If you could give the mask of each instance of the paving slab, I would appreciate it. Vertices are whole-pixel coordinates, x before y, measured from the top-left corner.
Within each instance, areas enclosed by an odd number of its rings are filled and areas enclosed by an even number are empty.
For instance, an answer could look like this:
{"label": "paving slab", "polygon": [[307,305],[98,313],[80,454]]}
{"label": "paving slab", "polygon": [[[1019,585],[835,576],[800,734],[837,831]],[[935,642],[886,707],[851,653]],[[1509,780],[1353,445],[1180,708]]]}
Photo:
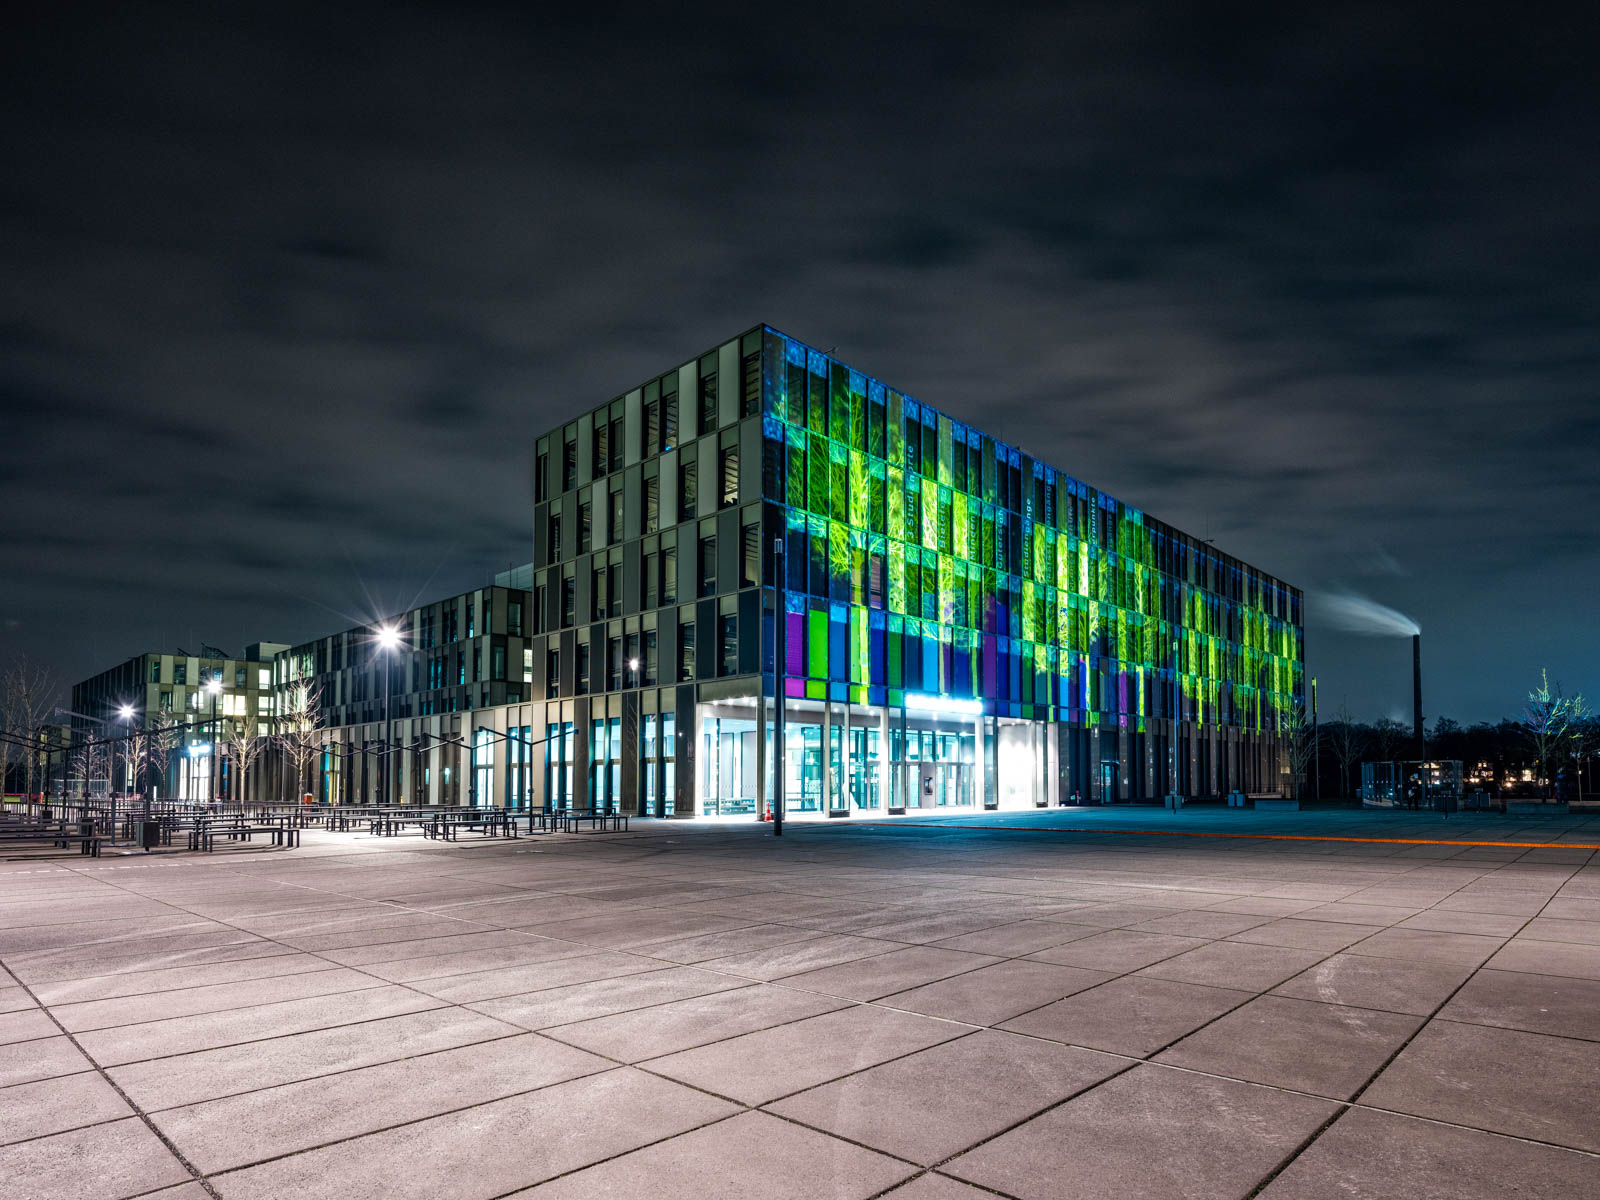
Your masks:
{"label": "paving slab", "polygon": [[128,1119],[52,1135],[0,1148],[0,1175],[7,1200],[118,1200],[192,1179],[191,1174],[138,1118]]}
{"label": "paving slab", "polygon": [[1001,1029],[1135,1057],[1145,1057],[1251,999],[1249,993],[1143,977],[1127,977],[1102,984],[1003,1022]]}
{"label": "paving slab", "polygon": [[747,1200],[758,1195],[764,1200],[862,1200],[878,1194],[915,1170],[909,1165],[761,1113],[746,1113],[622,1156],[516,1195],[531,1200],[596,1200],[601,1197],[651,1197],[657,1200]]}
{"label": "paving slab", "polygon": [[1159,1054],[1155,1061],[1218,1075],[1340,1099],[1350,1099],[1423,1024],[1420,1017],[1265,995],[1235,1009]]}
{"label": "paving slab", "polygon": [[610,1071],[215,1176],[212,1181],[224,1200],[361,1200],[490,1200],[735,1114],[736,1106],[629,1067]]}
{"label": "paving slab", "polygon": [[1576,943],[1550,942],[1517,936],[1508,942],[1484,965],[1491,969],[1591,979],[1600,979],[1600,947]]}
{"label": "paving slab", "polygon": [[940,1171],[1023,1200],[1054,1200],[1066,1194],[1077,1200],[1191,1200],[1195,1197],[1244,1197],[1339,1109],[1334,1103],[1268,1088],[1144,1065],[1112,1079],[943,1165]]}
{"label": "paving slab", "polygon": [[1430,1015],[1473,973],[1470,966],[1372,957],[1357,953],[1342,953],[1331,956],[1271,990],[1277,995],[1400,1013]]}
{"label": "paving slab", "polygon": [[749,986],[747,980],[689,967],[671,967],[472,1003],[469,1007],[494,1018],[532,1031],[662,1004],[681,999]]}
{"label": "paving slab", "polygon": [[1591,1104],[1578,1099],[1590,1095],[1600,1075],[1600,1043],[1435,1020],[1425,1027],[1362,1095],[1362,1104],[1600,1153],[1600,1127]]}
{"label": "paving slab", "polygon": [[1188,983],[1255,991],[1266,990],[1321,960],[1323,952],[1289,947],[1216,940],[1139,970],[1136,975]]}
{"label": "paving slab", "polygon": [[1261,1200],[1412,1200],[1505,1200],[1508,1196],[1533,1200],[1571,1200],[1600,1193],[1600,1162],[1590,1155],[1438,1123],[1360,1108],[1349,1110],[1261,1191]]}
{"label": "paving slab", "polygon": [[849,1001],[779,986],[753,983],[735,990],[687,998],[632,1011],[563,1025],[545,1031],[547,1036],[622,1062],[638,1062],[848,1007]]}
{"label": "paving slab", "polygon": [[1487,969],[1475,973],[1441,1010],[1440,1016],[1446,1019],[1600,1041],[1600,980]]}
{"label": "paving slab", "polygon": [[483,1041],[520,1035],[521,1029],[464,1009],[439,1008],[113,1067],[107,1073],[138,1105],[152,1111],[325,1075]]}
{"label": "paving slab", "polygon": [[1033,960],[1115,973],[1134,971],[1204,945],[1203,939],[1125,929],[1113,929],[1028,955]]}
{"label": "paving slab", "polygon": [[984,1031],[938,1045],[797,1094],[770,1106],[772,1112],[923,1165],[939,1162],[1128,1067],[1125,1059],[995,1031]]}
{"label": "paving slab", "polygon": [[209,1174],[526,1092],[615,1067],[609,1061],[530,1033],[516,1037],[466,1046],[158,1112],[153,1118],[160,1129],[200,1171]]}
{"label": "paving slab", "polygon": [[880,1005],[980,1026],[991,1026],[1112,979],[1111,973],[1027,960],[1009,960],[878,999]]}
{"label": "paving slab", "polygon": [[858,1000],[871,1000],[918,985],[962,974],[1001,961],[994,956],[922,946],[914,946],[865,959],[784,977],[785,986]]}
{"label": "paving slab", "polygon": [[63,1034],[47,1038],[0,1045],[0,1087],[71,1074],[91,1069],[95,1065],[81,1053],[69,1038]]}
{"label": "paving slab", "polygon": [[81,1073],[0,1089],[0,1144],[9,1144],[134,1115],[132,1109],[97,1072]]}
{"label": "paving slab", "polygon": [[748,1105],[757,1105],[972,1032],[971,1027],[866,1005],[857,1006],[647,1061],[646,1069]]}

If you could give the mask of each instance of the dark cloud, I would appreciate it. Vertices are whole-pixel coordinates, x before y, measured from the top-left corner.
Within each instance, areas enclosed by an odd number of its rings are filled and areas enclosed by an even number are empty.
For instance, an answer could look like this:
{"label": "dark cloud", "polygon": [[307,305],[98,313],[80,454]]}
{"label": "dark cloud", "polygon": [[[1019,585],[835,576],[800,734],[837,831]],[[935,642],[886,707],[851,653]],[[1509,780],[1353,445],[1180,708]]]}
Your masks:
{"label": "dark cloud", "polygon": [[[533,435],[763,318],[1307,589],[1360,589],[1420,620],[1434,707],[1468,719],[1510,711],[1538,666],[1600,692],[1600,646],[1592,636],[1600,381],[1594,13],[1576,8],[1513,17],[1440,4],[1184,5],[1143,3],[758,11],[474,6],[35,7],[7,30],[0,118],[0,503],[6,512],[4,638],[77,676],[172,639],[295,640],[481,579],[528,554],[527,473]],[[1309,650],[1324,693],[1369,714],[1405,706],[1409,664],[1398,647],[1337,634],[1311,609]]]}

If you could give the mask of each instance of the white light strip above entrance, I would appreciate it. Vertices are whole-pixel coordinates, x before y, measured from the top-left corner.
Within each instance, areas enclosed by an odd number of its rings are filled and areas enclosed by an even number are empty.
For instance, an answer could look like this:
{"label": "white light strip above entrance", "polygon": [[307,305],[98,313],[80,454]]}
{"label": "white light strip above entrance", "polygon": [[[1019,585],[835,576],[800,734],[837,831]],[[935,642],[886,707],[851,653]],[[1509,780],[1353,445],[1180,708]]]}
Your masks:
{"label": "white light strip above entrance", "polygon": [[904,707],[909,710],[915,710],[947,713],[970,716],[978,716],[983,714],[983,701],[976,699],[969,699],[927,694],[908,694],[905,698]]}

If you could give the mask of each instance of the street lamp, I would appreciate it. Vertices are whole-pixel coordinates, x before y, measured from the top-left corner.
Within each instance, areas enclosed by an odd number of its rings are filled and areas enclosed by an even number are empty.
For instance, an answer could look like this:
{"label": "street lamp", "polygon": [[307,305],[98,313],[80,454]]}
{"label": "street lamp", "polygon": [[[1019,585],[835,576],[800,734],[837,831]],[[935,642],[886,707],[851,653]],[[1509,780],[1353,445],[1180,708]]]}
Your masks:
{"label": "street lamp", "polygon": [[216,802],[217,746],[216,731],[217,699],[222,689],[222,683],[219,674],[214,676],[205,684],[205,690],[209,693],[211,709],[208,731],[209,749],[208,781],[209,799],[214,808]]}
{"label": "street lamp", "polygon": [[[385,753],[382,760],[383,767],[382,786],[383,795],[382,800],[386,806],[392,803],[391,779],[394,771],[389,752],[393,745],[391,702],[392,658],[383,662],[385,700],[384,705],[386,731],[385,736]],[[401,632],[396,626],[381,626],[376,638],[379,649],[390,655],[401,645]]]}
{"label": "street lamp", "polygon": [[[122,703],[118,710],[118,718],[125,723],[127,731],[125,735],[126,746],[124,758],[125,775],[129,778],[124,781],[130,783],[129,791],[137,786],[137,771],[133,764],[134,747],[133,743],[132,722],[135,712],[134,707],[128,703]],[[116,804],[113,798],[112,805]]]}

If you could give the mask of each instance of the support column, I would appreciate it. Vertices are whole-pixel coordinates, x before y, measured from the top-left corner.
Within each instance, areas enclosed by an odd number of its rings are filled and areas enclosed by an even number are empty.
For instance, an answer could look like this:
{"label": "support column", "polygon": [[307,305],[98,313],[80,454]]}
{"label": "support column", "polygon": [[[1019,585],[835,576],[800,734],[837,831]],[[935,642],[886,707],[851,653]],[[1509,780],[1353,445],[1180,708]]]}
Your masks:
{"label": "support column", "polygon": [[851,752],[851,706],[847,699],[844,705],[844,715],[841,733],[841,751],[840,778],[842,807],[849,811],[855,807],[854,787],[851,772],[852,759]]}
{"label": "support column", "polygon": [[755,746],[756,758],[756,816],[758,820],[764,819],[768,809],[769,798],[767,771],[768,756],[766,743],[767,739],[767,700],[763,694],[757,697],[756,716]]}
{"label": "support column", "polygon": [[879,711],[879,758],[876,769],[881,810],[885,815],[894,802],[891,783],[889,709],[886,702]]}

